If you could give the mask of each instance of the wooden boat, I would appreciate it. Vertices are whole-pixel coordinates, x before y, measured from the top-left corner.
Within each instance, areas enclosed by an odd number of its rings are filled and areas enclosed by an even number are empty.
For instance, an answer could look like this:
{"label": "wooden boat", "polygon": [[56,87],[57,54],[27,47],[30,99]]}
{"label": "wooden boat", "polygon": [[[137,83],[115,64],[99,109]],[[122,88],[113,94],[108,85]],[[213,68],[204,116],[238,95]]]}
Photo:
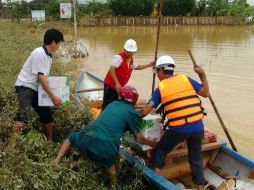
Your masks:
{"label": "wooden boat", "polygon": [[[205,189],[229,190],[233,189],[252,190],[254,189],[254,162],[246,158],[245,157],[229,148],[225,143],[215,142],[213,143],[205,144],[202,146],[203,156],[204,174],[206,179],[208,183]],[[138,166],[142,170],[144,174],[147,179],[155,184],[158,189],[167,190],[192,189],[194,188],[191,178],[191,172],[187,157],[187,147],[182,149],[174,150],[167,155],[166,162],[171,159],[174,160],[170,163],[166,163],[162,169],[160,175],[156,173],[152,170],[146,166],[140,161],[140,157],[134,156],[130,154],[125,150],[121,150],[121,155],[132,165]]]}
{"label": "wooden boat", "polygon": [[[90,107],[95,108],[100,108],[102,104],[103,95],[103,91],[104,85],[103,80],[102,80],[96,76],[88,72],[83,72],[78,79],[75,91],[75,98],[83,102],[84,100]],[[144,104],[145,104],[145,101],[143,100],[138,100],[137,107],[139,107]]]}
{"label": "wooden boat", "polygon": [[[239,153],[234,151],[222,142],[218,142],[215,135],[208,132],[204,134],[206,137],[202,146],[204,171],[205,177],[208,183],[205,189],[230,190],[254,190],[254,162],[243,156]],[[131,164],[129,165],[137,166],[143,173],[146,179],[154,184],[157,189],[166,190],[193,189],[194,185],[191,179],[191,172],[188,160],[188,150],[186,146],[181,145],[169,153],[165,161],[165,165],[159,174],[156,173],[148,167],[141,161],[149,162],[149,158],[139,159],[142,158],[123,146],[120,152],[121,156]],[[90,73],[84,71],[81,75],[77,84],[76,93],[76,98],[82,99],[86,99],[93,101],[101,101],[103,96],[103,81]]]}
{"label": "wooden boat", "polygon": [[102,80],[94,75],[88,72],[85,72],[81,74],[77,82],[77,83],[75,91],[75,96],[78,100],[82,101],[89,100],[87,101],[90,106],[94,108],[100,108],[102,103],[103,95],[103,89],[104,85]]}

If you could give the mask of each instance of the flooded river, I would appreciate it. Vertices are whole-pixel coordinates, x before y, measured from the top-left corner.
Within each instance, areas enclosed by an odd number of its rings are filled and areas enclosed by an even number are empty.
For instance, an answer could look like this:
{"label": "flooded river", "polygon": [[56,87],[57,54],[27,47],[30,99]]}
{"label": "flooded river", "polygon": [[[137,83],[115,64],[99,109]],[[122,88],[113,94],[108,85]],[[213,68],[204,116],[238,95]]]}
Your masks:
{"label": "flooded river", "polygon": [[[192,63],[187,50],[191,50],[197,63],[202,65],[206,72],[209,82],[211,95],[239,152],[248,157],[254,160],[254,139],[252,135],[254,134],[254,122],[253,118],[254,110],[254,53],[254,28],[249,27],[227,26],[169,26],[161,28],[158,53],[158,56],[165,55],[169,55],[173,57],[176,63],[176,73],[185,73],[189,76],[199,81],[198,76],[192,71]],[[85,28],[78,28],[78,38],[83,42],[89,53],[89,57],[77,65],[77,78],[82,71],[88,71],[103,79],[110,65],[113,56],[123,49],[123,44],[127,39],[132,38],[136,40],[138,45],[138,50],[134,57],[136,62],[139,64],[147,63],[154,59],[156,41],[157,27],[87,27]],[[139,71],[134,71],[131,79],[129,83],[137,88],[142,99],[149,99],[152,88],[152,73],[150,69]],[[224,139],[227,143],[227,139],[222,128],[208,99],[202,99],[204,105],[208,114],[204,119],[206,127],[216,132],[219,139]],[[64,28],[64,32],[69,39],[73,38],[73,29]],[[155,83],[158,84],[157,78]]]}

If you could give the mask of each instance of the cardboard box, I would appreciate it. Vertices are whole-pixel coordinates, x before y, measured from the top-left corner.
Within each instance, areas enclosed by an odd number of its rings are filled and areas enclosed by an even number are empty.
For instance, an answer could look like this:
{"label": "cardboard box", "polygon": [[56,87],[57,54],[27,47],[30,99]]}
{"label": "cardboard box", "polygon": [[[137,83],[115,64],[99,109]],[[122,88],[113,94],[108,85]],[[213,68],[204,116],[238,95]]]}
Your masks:
{"label": "cardboard box", "polygon": [[[147,116],[143,118],[140,128],[141,129],[141,133],[145,138],[150,139],[156,138],[158,142],[160,140],[161,130],[161,122],[160,124],[161,119],[162,118],[157,115],[153,115],[149,114]],[[143,150],[144,151],[151,149],[153,147],[150,147],[150,146],[137,143],[134,138],[130,133],[126,133],[124,137],[124,141],[125,143],[130,145],[131,146],[137,146]]]}
{"label": "cardboard box", "polygon": [[[69,101],[69,81],[67,77],[47,77],[47,80],[50,87],[54,94],[59,97],[62,101],[62,105],[63,104]],[[38,96],[38,102],[39,106],[54,106],[54,105],[51,99],[39,83]]]}

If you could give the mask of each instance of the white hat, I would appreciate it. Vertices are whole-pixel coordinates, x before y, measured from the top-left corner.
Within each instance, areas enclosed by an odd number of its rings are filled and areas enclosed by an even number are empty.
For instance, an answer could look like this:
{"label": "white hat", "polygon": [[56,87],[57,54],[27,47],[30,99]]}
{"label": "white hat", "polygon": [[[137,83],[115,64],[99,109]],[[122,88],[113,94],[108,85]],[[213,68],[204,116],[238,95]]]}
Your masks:
{"label": "white hat", "polygon": [[136,42],[132,39],[130,39],[126,41],[124,45],[124,49],[127,51],[132,52],[136,52],[137,50],[137,46]]}
{"label": "white hat", "polygon": [[175,63],[172,57],[164,55],[164,56],[159,57],[156,62],[155,69],[162,67],[165,69],[163,70],[174,70],[175,64]]}

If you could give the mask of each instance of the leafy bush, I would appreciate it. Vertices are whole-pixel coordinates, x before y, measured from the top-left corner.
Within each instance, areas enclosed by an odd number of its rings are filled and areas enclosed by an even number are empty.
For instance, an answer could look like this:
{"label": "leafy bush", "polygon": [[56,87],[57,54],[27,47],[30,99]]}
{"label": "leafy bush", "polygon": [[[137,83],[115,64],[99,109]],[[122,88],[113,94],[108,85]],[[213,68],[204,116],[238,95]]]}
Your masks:
{"label": "leafy bush", "polygon": [[82,16],[81,17],[86,15],[93,16],[107,16],[111,15],[111,10],[109,4],[110,3],[101,3],[94,0],[92,1],[90,1],[87,5],[83,7],[79,7],[78,16]]}
{"label": "leafy bush", "polygon": [[195,6],[195,0],[165,0],[163,6],[163,15],[166,16],[185,16],[189,13],[191,13]]}
{"label": "leafy bush", "polygon": [[[11,137],[12,119],[16,110],[16,100],[14,91],[9,91],[5,89],[1,89],[0,94],[0,99],[2,103],[0,105],[1,113],[0,134],[1,138],[0,145],[0,189],[84,189],[111,189],[106,178],[105,169],[99,165],[89,160],[85,155],[81,155],[75,150],[68,156],[64,157],[59,167],[52,165],[51,162],[57,154],[62,142],[71,131],[78,130],[85,124],[90,123],[93,119],[88,107],[79,108],[73,101],[59,109],[53,109],[55,121],[55,133],[54,137],[55,143],[48,143],[43,132],[36,113],[32,111],[29,117],[29,122],[25,125],[15,141],[10,141]],[[115,188],[126,189],[147,189],[142,180],[142,174],[134,169],[129,169],[127,164],[122,161],[118,164],[119,169],[118,182]],[[13,143],[11,148],[9,148],[10,143]]]}
{"label": "leafy bush", "polygon": [[[81,129],[87,124],[92,122],[93,120],[93,116],[91,112],[90,111],[89,107],[86,106],[81,108],[77,106],[76,102],[71,102],[67,104],[66,104],[60,108],[56,109],[57,108],[52,108],[52,112],[54,117],[54,141],[56,142],[60,142],[67,137],[69,133],[73,131],[77,131]],[[25,127],[24,131],[29,130],[35,129],[40,132],[44,132],[40,122],[39,122],[37,114],[33,110],[29,116],[29,120]]]}
{"label": "leafy bush", "polygon": [[109,1],[112,11],[115,15],[128,16],[138,16],[142,15],[146,16],[150,16],[153,10],[154,4],[154,0],[128,0],[130,1],[122,0],[109,0]]}
{"label": "leafy bush", "polygon": [[254,12],[252,7],[248,4],[247,4],[246,0],[241,0],[233,1],[229,2],[228,0],[201,0],[196,3],[195,11],[194,9],[194,11],[196,15],[203,16],[226,16],[226,15],[239,17],[244,17],[253,15]]}
{"label": "leafy bush", "polygon": [[45,7],[47,16],[51,18],[59,18],[60,16],[60,1],[56,0],[48,0],[48,4],[47,2],[45,6],[44,4]]}
{"label": "leafy bush", "polygon": [[14,115],[16,111],[16,107],[17,103],[14,91],[9,90],[0,87],[0,122],[0,138],[1,136],[0,143],[0,147],[3,147],[3,143],[5,143],[10,137],[10,131],[12,127],[12,122]]}

